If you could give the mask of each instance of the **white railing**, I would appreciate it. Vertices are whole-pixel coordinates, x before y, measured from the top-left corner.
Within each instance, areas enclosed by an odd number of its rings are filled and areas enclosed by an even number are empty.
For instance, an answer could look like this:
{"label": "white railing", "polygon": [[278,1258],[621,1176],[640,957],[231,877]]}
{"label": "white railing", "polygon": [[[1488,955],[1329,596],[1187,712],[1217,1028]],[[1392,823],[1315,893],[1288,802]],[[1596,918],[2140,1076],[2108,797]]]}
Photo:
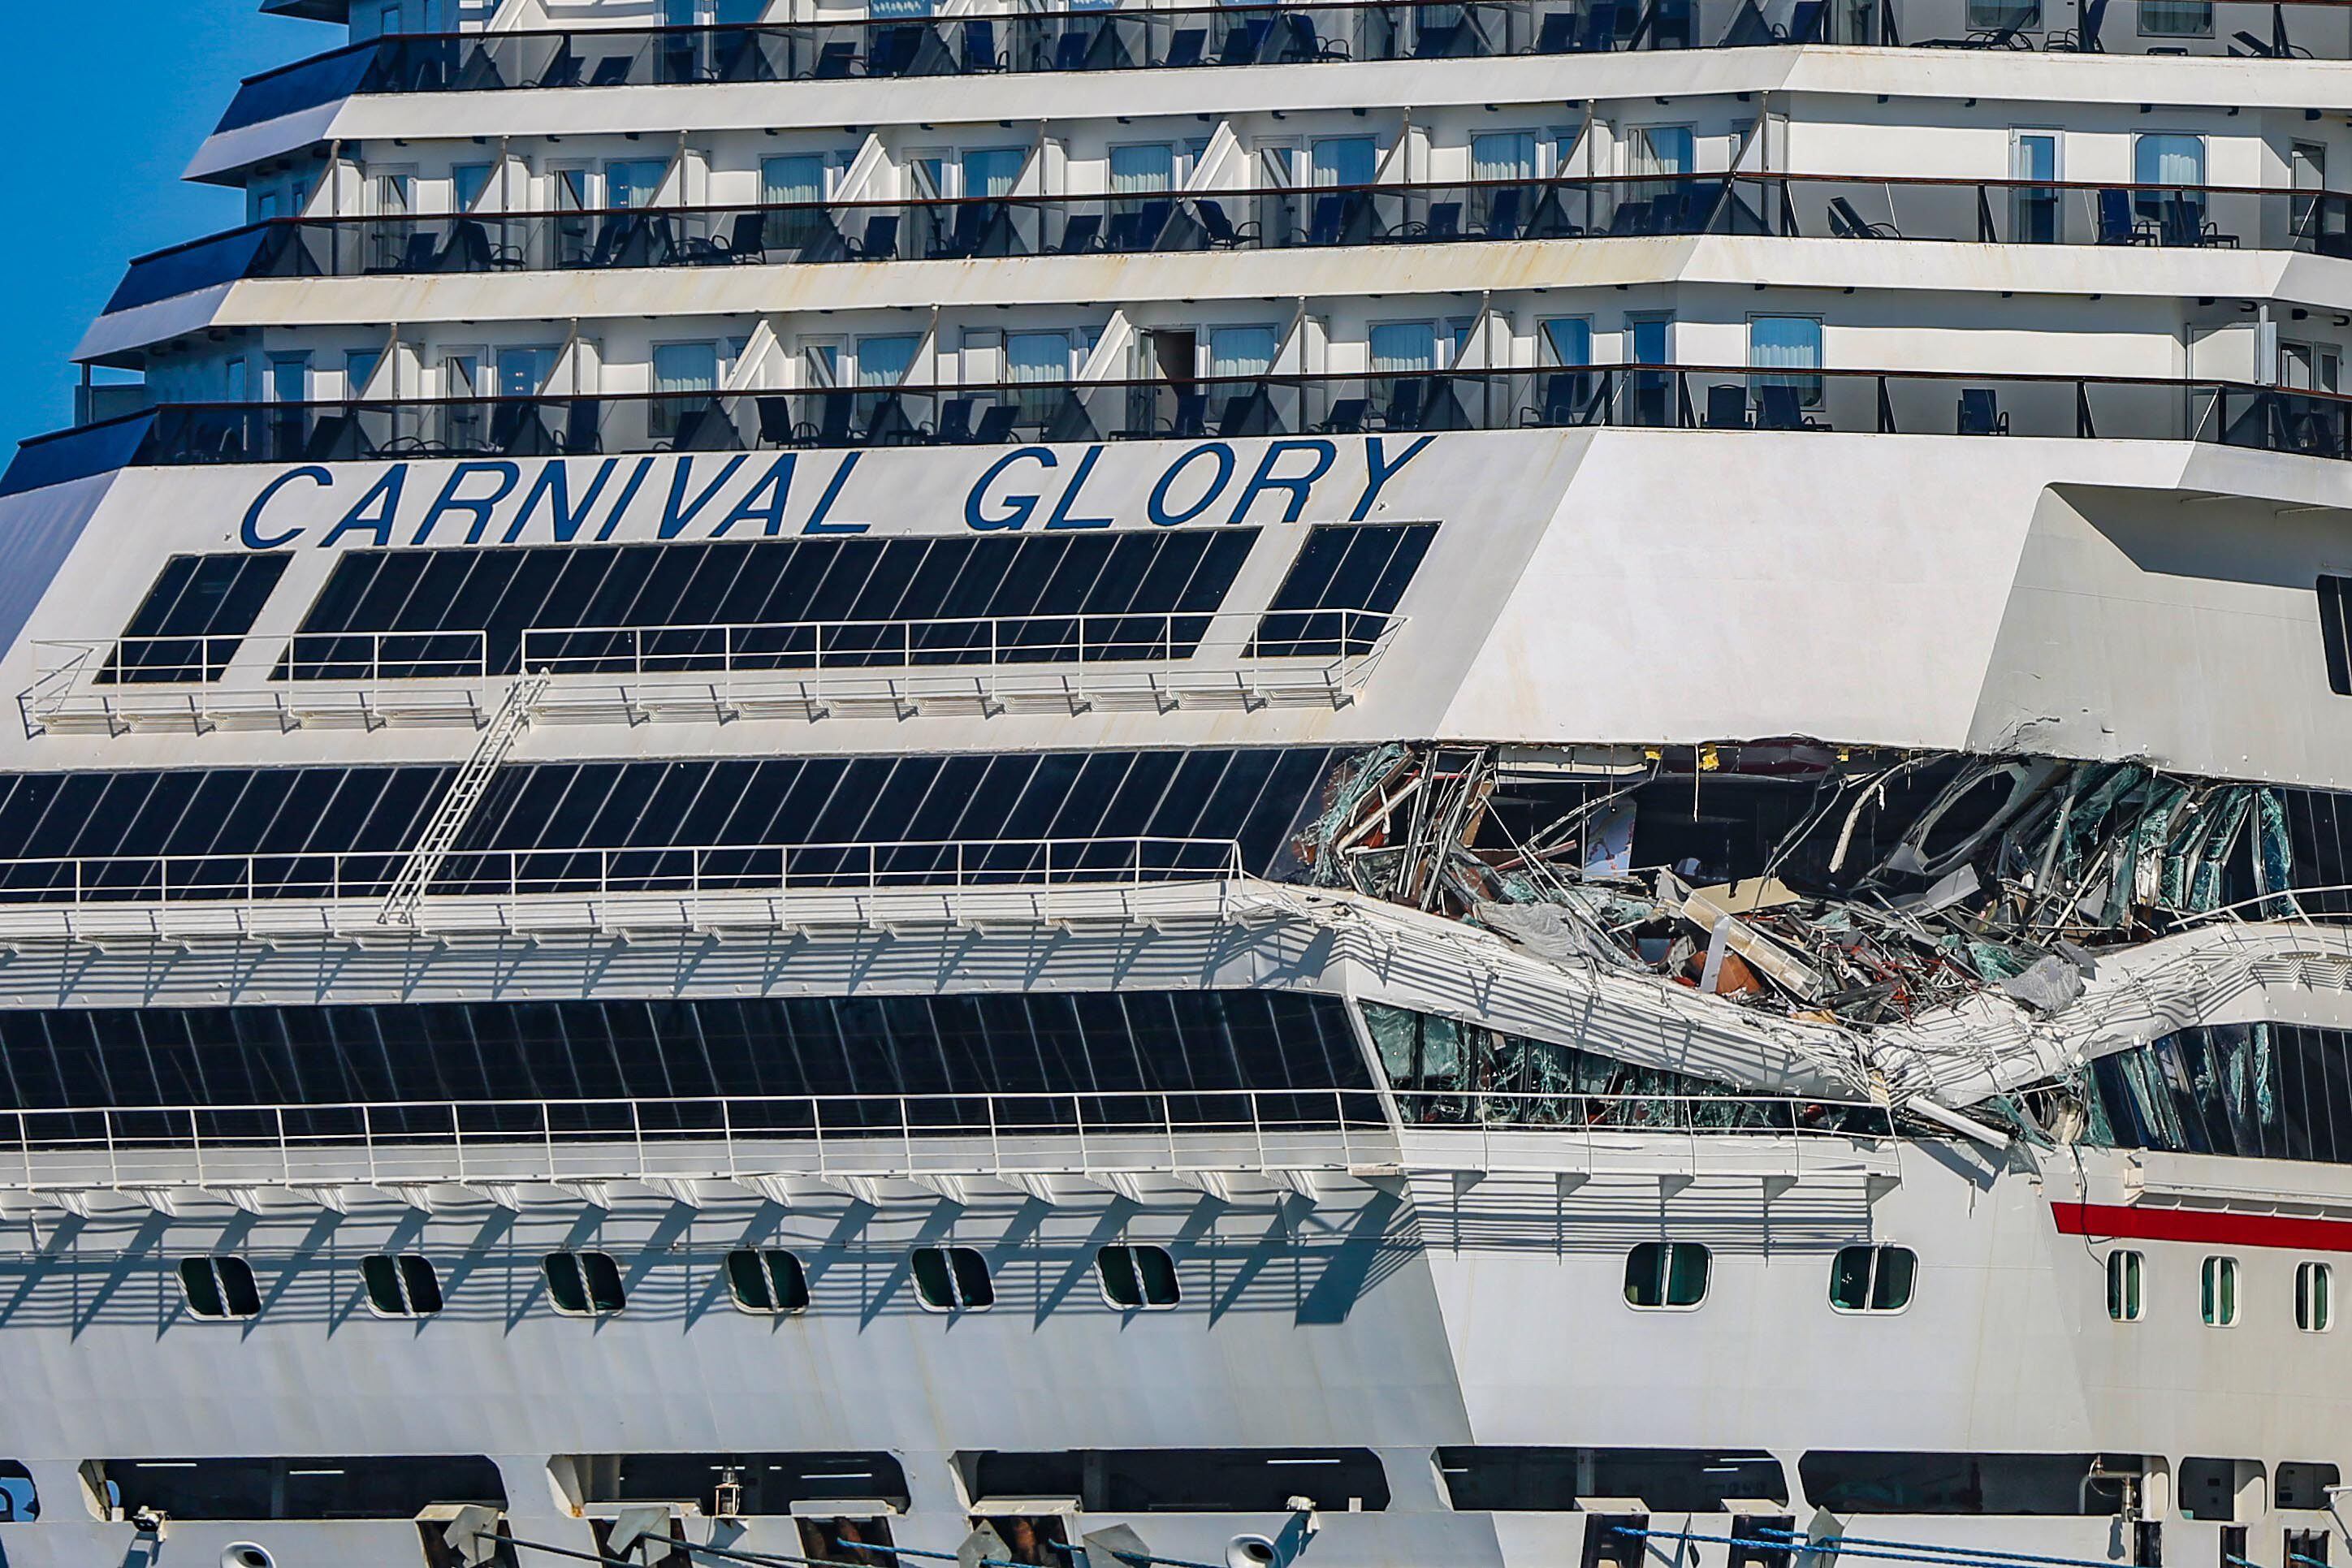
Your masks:
{"label": "white railing", "polygon": [[[1392,1123],[1386,1091],[1371,1088],[751,1096],[638,1099],[366,1102],[0,1112],[0,1186],[37,1191],[577,1182],[868,1178],[1391,1170],[1407,1167],[1543,1171],[1597,1169],[1612,1155],[1647,1149],[1678,1166],[1705,1169],[1708,1145],[1776,1149],[1794,1172],[1806,1145],[1885,1153],[1895,1141],[1885,1107],[1865,1103],[1726,1096],[1398,1094],[1407,1124]],[[1441,1102],[1450,1109],[1443,1121],[1413,1122],[1414,1108]],[[1542,1106],[1540,1121],[1476,1120]]]}
{"label": "white railing", "polygon": [[[1403,618],[1355,608],[1309,611],[1123,613],[528,630],[515,653],[520,668],[559,677],[535,705],[533,717],[632,724],[653,718],[817,718],[869,710],[902,718],[923,713],[1120,710],[1171,712],[1191,706],[1341,706],[1352,701],[1404,624]],[[163,727],[185,730],[389,723],[480,726],[488,720],[482,686],[503,664],[482,632],[320,632],[244,652],[236,638],[118,638],[37,643],[37,681],[17,698],[26,734]]]}
{"label": "white railing", "polygon": [[[289,636],[268,665],[272,680],[379,682],[389,679],[482,679],[489,673],[487,633],[478,631],[299,632]],[[95,640],[42,641],[36,643],[37,692],[56,676],[67,676],[75,686],[134,692],[142,687],[199,685],[222,679],[247,637],[242,635],[131,636]]]}
{"label": "white railing", "polygon": [[1171,663],[1205,658],[1229,669],[1264,663],[1334,662],[1370,656],[1396,618],[1374,610],[1335,608],[1314,611],[1082,613],[961,618],[528,629],[521,637],[521,667],[553,674],[626,674],[987,667],[1045,663]]}
{"label": "white railing", "polygon": [[[452,851],[420,895],[431,897],[725,893],[1135,884],[1150,882],[1231,879],[1244,874],[1240,845],[1233,840],[1143,836],[1093,838],[879,841],[801,844]],[[410,856],[404,852],[0,859],[0,904],[286,899],[383,900]]]}

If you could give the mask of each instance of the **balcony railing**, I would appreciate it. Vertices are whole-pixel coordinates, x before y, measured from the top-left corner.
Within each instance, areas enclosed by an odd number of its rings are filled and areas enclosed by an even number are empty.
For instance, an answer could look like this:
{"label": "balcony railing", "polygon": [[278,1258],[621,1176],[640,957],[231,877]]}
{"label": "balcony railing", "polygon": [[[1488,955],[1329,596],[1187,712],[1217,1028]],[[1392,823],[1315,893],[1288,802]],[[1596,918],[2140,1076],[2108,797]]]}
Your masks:
{"label": "balcony railing", "polygon": [[816,1181],[1076,1175],[1265,1174],[1397,1167],[1656,1173],[1661,1163],[1712,1171],[1727,1161],[1765,1159],[1795,1174],[1853,1175],[1870,1155],[1889,1154],[1897,1137],[1887,1107],[1868,1102],[1760,1095],[1520,1095],[1458,1092],[1399,1093],[1402,1130],[1379,1088],[926,1093],[189,1105],[0,1111],[0,1187],[45,1192],[477,1185],[793,1178]]}
{"label": "balcony railing", "polygon": [[928,713],[1139,711],[1162,715],[1198,707],[1341,706],[1356,699],[1404,621],[1381,612],[1333,606],[1308,610],[1082,614],[589,628],[535,627],[492,641],[483,630],[298,632],[276,644],[245,636],[105,638],[37,642],[35,682],[17,697],[26,734],[276,728],[348,723],[482,726],[497,704],[487,681],[520,671],[618,680],[560,681],[541,690],[530,709],[533,719],[639,724],[652,718],[822,717],[875,712],[903,719]]}
{"label": "balcony railing", "polygon": [[[1152,836],[675,847],[462,850],[449,853],[425,891],[432,897],[745,893],[1136,885],[1161,882],[1233,879],[1244,874],[1240,846],[1232,841]],[[401,852],[68,857],[0,860],[0,904],[69,904],[286,899],[378,902],[390,894],[409,856]]]}
{"label": "balcony railing", "polygon": [[486,455],[527,458],[620,453],[1089,443],[1108,439],[1194,440],[1595,426],[2194,441],[2339,459],[2352,458],[2352,396],[2226,381],[1959,371],[1622,365],[1199,380],[1065,382],[489,400],[172,405],[25,442],[0,485],[5,495],[130,465],[302,463]]}
{"label": "balcony railing", "polygon": [[1187,193],[981,198],[270,221],[136,259],[108,306],[110,313],[239,279],[981,259],[1303,247],[1629,238],[1705,235],[2195,248],[2245,247],[2352,256],[2352,195],[2315,190],[1785,174],[1715,174],[1248,189]]}
{"label": "balcony railing", "polygon": [[1197,68],[1822,44],[2344,59],[2352,54],[2352,25],[2341,0],[2221,0],[2112,5],[2109,0],[1883,0],[1836,5],[1822,0],[1475,0],[1439,6],[1354,0],[1327,4],[1254,4],[1159,9],[1130,2],[1108,8],[709,26],[400,36],[335,51],[247,79],[218,126],[227,131],[364,94],[898,78],[1024,72]]}

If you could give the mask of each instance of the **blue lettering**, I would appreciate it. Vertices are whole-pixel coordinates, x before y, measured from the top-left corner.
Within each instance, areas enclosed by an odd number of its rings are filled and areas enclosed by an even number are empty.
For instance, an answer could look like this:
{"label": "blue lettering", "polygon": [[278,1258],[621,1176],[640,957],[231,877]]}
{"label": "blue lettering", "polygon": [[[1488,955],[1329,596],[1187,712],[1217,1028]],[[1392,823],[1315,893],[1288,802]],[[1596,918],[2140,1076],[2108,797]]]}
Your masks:
{"label": "blue lettering", "polygon": [[1433,442],[1434,436],[1424,434],[1413,442],[1391,462],[1385,462],[1382,440],[1379,435],[1367,436],[1367,484],[1350,516],[1350,521],[1363,521],[1368,517],[1382,487],[1398,471]]}
{"label": "blue lettering", "polygon": [[320,542],[320,548],[332,547],[345,532],[362,531],[371,533],[379,548],[392,545],[394,523],[409,465],[404,462],[393,465]]}
{"label": "blue lettering", "polygon": [[[1257,497],[1265,490],[1288,490],[1290,497],[1283,517],[1284,522],[1297,522],[1310,498],[1312,485],[1329,470],[1336,459],[1336,444],[1324,439],[1298,441],[1276,441],[1270,444],[1255,475],[1247,483],[1228,521],[1241,523]],[[1277,462],[1291,452],[1313,453],[1316,464],[1306,475],[1278,477],[1273,473]]]}
{"label": "blue lettering", "polygon": [[[1179,526],[1201,515],[1218,498],[1233,476],[1236,461],[1233,448],[1222,442],[1197,446],[1178,458],[1161,476],[1148,498],[1148,514],[1152,524],[1162,527]],[[1194,460],[1205,455],[1215,461],[1215,476],[1198,499],[1189,507],[1173,513],[1167,509],[1167,497],[1176,479]]]}
{"label": "blue lettering", "polygon": [[863,523],[830,523],[827,519],[834,505],[862,454],[852,452],[845,456],[816,504],[802,531],[805,535],[835,534],[863,534],[869,525]]}
{"label": "blue lettering", "polygon": [[1078,496],[1103,452],[1103,447],[1097,444],[1089,447],[1080,460],[1076,470],[1057,501],[1046,525],[1049,529],[1105,528],[1114,520],[1108,517],[1087,517],[1072,516]]}
{"label": "blue lettering", "polygon": [[649,473],[656,459],[649,456],[640,459],[595,537],[598,543],[610,538]]}
{"label": "blue lettering", "polygon": [[[439,496],[425,515],[410,541],[412,545],[425,545],[442,517],[450,513],[470,513],[473,518],[466,542],[478,545],[488,528],[494,506],[515,489],[520,479],[519,465],[506,460],[462,462],[457,465]],[[464,498],[457,494],[467,480],[479,473],[498,476],[497,488],[488,497]]]}
{"label": "blue lettering", "polygon": [[306,466],[292,470],[275,478],[260,492],[245,515],[240,530],[241,542],[248,549],[268,549],[289,543],[299,537],[306,529],[297,525],[278,536],[264,538],[258,532],[259,520],[264,508],[280,491],[298,480],[306,479],[321,487],[331,487],[334,482],[331,473],[324,467]]}
{"label": "blue lettering", "polygon": [[747,461],[746,456],[737,455],[727,462],[718,477],[700,492],[688,506],[685,500],[693,465],[693,458],[682,456],[677,460],[670,493],[658,528],[658,537],[666,540],[673,538],[709,505],[718,492]]}
{"label": "blue lettering", "polygon": [[[781,533],[791,482],[795,467],[795,454],[784,453],[712,532],[713,538],[724,536],[739,522],[764,519],[763,534],[771,537]],[[760,499],[765,492],[770,497],[766,501]]]}
{"label": "blue lettering", "polygon": [[620,458],[609,457],[600,466],[575,512],[569,503],[568,465],[563,459],[551,459],[544,465],[517,515],[504,535],[502,542],[512,545],[521,538],[543,498],[551,509],[552,538],[561,543],[572,543],[586,522],[589,514],[619,464]]}
{"label": "blue lettering", "polygon": [[1059,462],[1052,451],[1044,447],[1021,447],[1001,458],[986,470],[967,495],[964,511],[968,528],[978,531],[1022,529],[1039,506],[1040,497],[1030,494],[1017,494],[1001,497],[1007,509],[1001,516],[990,517],[982,512],[982,497],[987,486],[1016,462],[1033,462],[1045,468],[1055,468]]}

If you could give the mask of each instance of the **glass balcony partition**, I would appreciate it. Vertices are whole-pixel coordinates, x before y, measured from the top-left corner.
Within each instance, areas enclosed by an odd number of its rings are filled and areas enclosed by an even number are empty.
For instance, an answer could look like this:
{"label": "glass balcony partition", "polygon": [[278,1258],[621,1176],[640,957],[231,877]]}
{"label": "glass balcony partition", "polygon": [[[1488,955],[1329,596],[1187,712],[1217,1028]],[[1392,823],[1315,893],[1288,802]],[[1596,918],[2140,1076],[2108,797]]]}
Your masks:
{"label": "glass balcony partition", "polygon": [[843,21],[402,35],[349,47],[247,79],[217,128],[227,132],[362,94],[466,92],[660,85],[726,85],[985,74],[1250,67],[1819,44],[2284,58],[2352,59],[2352,12],[2336,0],[2144,0],[2136,8],[2098,0],[1465,0],[1439,5],[1356,0],[1319,4],[1253,3],[1158,9],[1132,0],[1108,7],[874,16]]}
{"label": "glass balcony partition", "polygon": [[1381,364],[1359,375],[1286,376],[1252,368],[1244,344],[1208,381],[1030,379],[983,384],[717,391],[598,396],[162,405],[128,417],[34,439],[21,445],[0,495],[117,467],[683,452],[736,453],[831,448],[1389,434],[1591,426],[2206,442],[2341,460],[2352,457],[2352,397],[2326,392],[2207,380],[1796,367],[1779,350],[1748,365],[1554,365],[1487,371]]}
{"label": "glass balcony partition", "polygon": [[2352,257],[2351,196],[2320,190],[2157,183],[2095,185],[2038,180],[1960,181],[1806,174],[1648,173],[1603,180],[1526,178],[1179,193],[1150,185],[1093,195],[991,195],[861,203],[789,202],[740,207],[637,205],[544,212],[275,220],[136,259],[107,308],[112,312],[240,278],[964,260],[1096,254],[1731,235],[1835,239],[2298,250]]}

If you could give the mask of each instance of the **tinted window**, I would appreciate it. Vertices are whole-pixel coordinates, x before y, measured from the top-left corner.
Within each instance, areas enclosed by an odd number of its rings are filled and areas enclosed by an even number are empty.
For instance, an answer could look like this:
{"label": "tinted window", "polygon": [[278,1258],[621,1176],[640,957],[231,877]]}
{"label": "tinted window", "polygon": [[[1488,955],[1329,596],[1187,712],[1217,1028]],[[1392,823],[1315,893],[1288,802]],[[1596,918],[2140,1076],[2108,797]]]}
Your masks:
{"label": "tinted window", "polygon": [[202,682],[219,678],[283,572],[289,558],[285,552],[172,556],[123,630],[121,643],[95,679],[100,683]]}
{"label": "tinted window", "polygon": [[107,1459],[100,1464],[101,1479],[118,1490],[122,1514],[152,1508],[177,1520],[409,1519],[433,1504],[477,1503],[503,1508],[507,1498],[495,1463],[478,1455],[210,1458],[202,1460]]}
{"label": "tinted window", "polygon": [[551,1301],[558,1312],[566,1315],[598,1316],[617,1313],[625,1309],[625,1298],[617,1265],[610,1255],[600,1250],[551,1252],[542,1262]]}
{"label": "tinted window", "polygon": [[781,1249],[740,1249],[729,1252],[725,1263],[732,1300],[742,1311],[758,1313],[790,1313],[804,1311],[810,1301],[804,1267],[793,1252]]}
{"label": "tinted window", "polygon": [[[528,640],[531,666],[565,672],[721,669],[791,670],[920,664],[1136,657],[1158,650],[1184,657],[1223,602],[1257,531],[1246,529],[1028,534],[981,538],[738,540],[641,545],[348,551],[304,619],[282,676],[314,679],[446,675],[447,661],[485,654],[494,674],[516,671]],[[891,632],[857,632],[857,623],[894,622]],[[403,632],[390,643],[343,633]]]}

